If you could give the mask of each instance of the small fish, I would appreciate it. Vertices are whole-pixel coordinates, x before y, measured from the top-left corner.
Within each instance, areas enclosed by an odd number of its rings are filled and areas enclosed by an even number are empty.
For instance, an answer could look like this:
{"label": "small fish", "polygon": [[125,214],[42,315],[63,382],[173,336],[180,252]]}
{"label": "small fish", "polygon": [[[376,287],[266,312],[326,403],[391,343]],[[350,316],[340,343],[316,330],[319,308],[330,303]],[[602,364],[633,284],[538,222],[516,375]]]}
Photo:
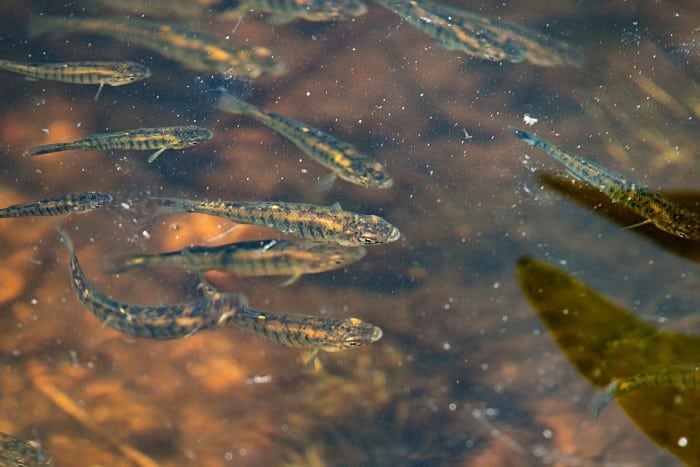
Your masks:
{"label": "small fish", "polygon": [[112,202],[112,198],[109,194],[98,192],[85,192],[51,197],[40,200],[13,205],[5,208],[0,209],[0,218],[24,217],[35,216],[54,216],[80,212],[87,212]]}
{"label": "small fish", "polygon": [[37,467],[44,466],[49,467],[54,465],[52,457],[48,452],[42,449],[38,443],[34,441],[30,441],[8,434],[0,433],[0,466],[7,467]]}
{"label": "small fish", "polygon": [[339,140],[331,135],[304,123],[275,113],[263,110],[253,105],[236,98],[228,93],[223,93],[218,105],[220,110],[232,113],[241,113],[254,118],[284,136],[310,157],[329,169],[336,175],[342,179],[361,186],[380,188],[390,188],[393,184],[393,180],[382,165],[371,157],[363,154],[350,144]]}
{"label": "small fish", "polygon": [[381,328],[356,318],[347,318],[319,317],[306,315],[261,311],[250,308],[246,308],[234,316],[231,323],[237,325],[241,328],[256,334],[270,341],[290,347],[313,349],[313,352],[305,367],[309,366],[314,362],[319,350],[330,352],[342,351],[376,342],[384,335]]}
{"label": "small fish", "polygon": [[93,0],[90,4],[97,4],[101,8],[106,8],[115,11],[124,12],[128,14],[146,17],[173,18],[195,20],[207,14],[221,0]]}
{"label": "small fish", "polygon": [[343,210],[338,203],[329,207],[302,203],[214,201],[199,201],[175,198],[159,198],[153,197],[149,199],[159,204],[161,212],[188,212],[206,214],[227,218],[239,223],[261,225],[308,240],[323,242],[334,242],[344,246],[356,247],[362,245],[386,243],[395,241],[400,238],[399,230],[381,217],[374,215],[366,215]]}
{"label": "small fish", "polygon": [[473,56],[492,61],[506,61],[517,63],[527,60],[534,64],[542,66],[581,66],[583,62],[583,55],[568,44],[524,27],[496,20],[459,8],[433,3],[427,0],[375,0],[375,2],[396,14],[430,36],[447,50],[459,50]]}
{"label": "small fish", "polygon": [[342,20],[363,15],[367,12],[367,6],[359,0],[239,0],[235,6],[228,6],[221,12],[220,17],[227,18],[240,15],[252,10],[269,13],[267,21],[274,24],[283,24],[298,19],[316,22]]}
{"label": "small fish", "polygon": [[72,286],[82,304],[105,324],[133,336],[164,340],[186,337],[203,330],[220,327],[231,321],[232,317],[247,306],[245,297],[240,295],[212,292],[203,284],[204,296],[200,299],[193,301],[168,305],[153,306],[132,304],[115,300],[99,289],[96,284],[87,279],[76,255],[72,240],[66,232],[56,228],[70,254],[70,263],[69,267]]}
{"label": "small fish", "polygon": [[113,133],[97,134],[78,140],[67,142],[42,145],[30,148],[30,154],[34,156],[44,154],[70,150],[95,150],[118,149],[145,150],[157,149],[148,159],[149,164],[167,149],[184,149],[208,141],[214,136],[211,130],[196,126],[177,126],[175,127],[143,128]]}
{"label": "small fish", "polygon": [[542,150],[564,165],[567,171],[576,178],[597,188],[612,200],[630,209],[648,220],[630,227],[651,223],[661,230],[681,238],[696,240],[700,240],[700,214],[693,212],[670,200],[661,194],[638,182],[627,178],[623,175],[560,148],[534,135],[509,126],[510,131],[517,137]]}
{"label": "small fish", "polygon": [[40,16],[30,18],[29,28],[31,36],[64,36],[68,34],[92,34],[111,37],[148,48],[193,70],[219,72],[232,76],[256,78],[263,74],[279,76],[285,73],[285,66],[266,47],[250,46],[235,46],[229,41],[217,38],[181,25],[150,21],[138,18],[116,19]]}
{"label": "small fish", "polygon": [[615,379],[589,403],[589,411],[597,420],[600,412],[610,401],[621,396],[644,388],[663,387],[674,387],[681,391],[700,389],[700,367],[696,364],[681,364],[653,368],[639,373],[627,378]]}
{"label": "small fish", "polygon": [[94,98],[96,101],[105,84],[112,86],[120,86],[133,83],[150,77],[151,73],[147,67],[133,62],[104,61],[86,62],[38,63],[16,62],[5,60],[0,60],[0,69],[17,73],[31,78],[49,80],[75,84],[100,85]]}
{"label": "small fish", "polygon": [[176,251],[149,255],[130,255],[115,259],[107,270],[112,273],[118,273],[133,269],[143,268],[166,267],[183,268],[200,271],[214,270],[232,272],[242,276],[290,276],[283,286],[292,284],[303,275],[338,269],[358,261],[366,255],[365,247],[348,248],[332,244],[305,241],[267,240],[232,243],[214,247],[196,246]]}

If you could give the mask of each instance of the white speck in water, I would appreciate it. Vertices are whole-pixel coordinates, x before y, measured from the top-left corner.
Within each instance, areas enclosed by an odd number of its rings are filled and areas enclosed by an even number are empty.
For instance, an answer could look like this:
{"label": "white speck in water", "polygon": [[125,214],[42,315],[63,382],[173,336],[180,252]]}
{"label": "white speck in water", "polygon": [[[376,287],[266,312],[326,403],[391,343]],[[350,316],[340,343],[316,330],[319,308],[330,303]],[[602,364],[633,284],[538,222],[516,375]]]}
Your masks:
{"label": "white speck in water", "polygon": [[272,381],[272,376],[268,374],[269,375],[255,375],[254,377],[246,379],[246,384],[261,384],[268,383]]}
{"label": "white speck in water", "polygon": [[553,435],[553,433],[552,431],[548,429],[544,429],[542,433],[543,437],[547,439],[552,439]]}
{"label": "white speck in water", "polygon": [[685,437],[680,437],[677,443],[679,447],[687,447],[688,443],[688,439]]}
{"label": "white speck in water", "polygon": [[130,209],[130,205],[128,203],[124,202],[123,201],[120,205],[121,208],[122,206],[122,208],[127,210]]}
{"label": "white speck in water", "polygon": [[310,91],[307,91],[306,94],[307,97],[311,95]]}
{"label": "white speck in water", "polygon": [[142,232],[142,236],[146,239],[150,239],[151,238],[150,234],[147,230],[143,230]]}
{"label": "white speck in water", "polygon": [[527,113],[526,112],[523,116],[523,121],[526,125],[531,126],[538,122],[539,119],[531,116]]}
{"label": "white speck in water", "polygon": [[32,305],[36,305],[38,304],[38,300],[36,298],[32,298],[30,301],[30,302]]}
{"label": "white speck in water", "polygon": [[495,283],[494,281],[493,288],[496,289],[500,288],[501,283],[497,281]]}
{"label": "white speck in water", "polygon": [[45,128],[41,130],[46,134],[49,134],[50,132],[51,131],[47,128]]}
{"label": "white speck in water", "polygon": [[444,342],[443,344],[443,348],[445,351],[449,351],[451,348],[451,346],[449,342]]}
{"label": "white speck in water", "polygon": [[449,410],[453,412],[456,410],[457,406],[457,404],[453,402],[448,405]]}
{"label": "white speck in water", "polygon": [[233,460],[234,455],[233,454],[232,452],[226,452],[224,455],[225,460],[229,461]]}
{"label": "white speck in water", "polygon": [[484,371],[488,369],[489,367],[490,366],[486,363],[482,363],[480,366],[483,371],[484,369]]}

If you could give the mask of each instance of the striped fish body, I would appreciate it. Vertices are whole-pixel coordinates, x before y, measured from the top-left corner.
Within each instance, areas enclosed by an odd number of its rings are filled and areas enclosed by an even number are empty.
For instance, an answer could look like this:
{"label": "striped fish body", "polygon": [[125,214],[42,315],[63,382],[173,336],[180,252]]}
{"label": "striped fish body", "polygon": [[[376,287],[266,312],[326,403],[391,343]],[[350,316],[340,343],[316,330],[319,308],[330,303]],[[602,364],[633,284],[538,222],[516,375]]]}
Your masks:
{"label": "striped fish body", "polygon": [[213,270],[232,272],[242,276],[288,276],[293,279],[302,275],[327,271],[340,268],[359,260],[366,255],[366,249],[362,247],[352,248],[338,246],[334,244],[310,242],[299,242],[283,240],[241,242],[212,247],[196,246],[177,251],[150,255],[131,255],[115,261],[109,270],[113,273],[139,268],[168,267],[183,268],[200,271]]}
{"label": "striped fish body", "polygon": [[46,63],[29,63],[0,60],[0,69],[13,72],[33,78],[63,82],[75,84],[120,86],[132,83],[149,77],[151,73],[147,67],[131,62],[120,62],[106,61],[84,62]]}
{"label": "striped fish body", "polygon": [[371,157],[361,153],[351,144],[341,141],[329,134],[299,121],[272,112],[268,112],[225,93],[221,98],[218,105],[219,109],[232,113],[240,113],[250,116],[284,136],[310,157],[320,164],[329,169],[340,178],[354,184],[368,187],[383,188],[390,188],[393,184],[393,180],[381,163]]}
{"label": "striped fish body", "polygon": [[342,20],[363,15],[368,11],[365,4],[358,0],[241,0],[239,5],[233,8],[228,8],[220,13],[224,18],[242,14],[250,10],[256,10],[271,13],[266,19],[269,23],[282,24],[298,19],[317,22],[337,20]]}
{"label": "striped fish body", "polygon": [[35,201],[13,205],[5,208],[0,209],[0,218],[39,216],[54,216],[89,211],[110,203],[113,199],[109,194],[97,192],[84,192],[57,196]]}
{"label": "striped fish body", "polygon": [[246,46],[233,47],[231,43],[182,26],[133,18],[122,20],[91,18],[70,18],[43,16],[30,19],[30,31],[33,36],[48,35],[53,36],[80,33],[95,34],[139,44],[175,61],[192,70],[220,72],[229,75],[256,78],[263,74],[279,76],[285,73],[285,67],[266,47]]}
{"label": "striped fish body", "polygon": [[67,233],[59,231],[64,243],[70,254],[69,268],[72,286],[82,304],[105,324],[132,336],[164,340],[186,337],[203,330],[216,328],[227,324],[235,314],[247,306],[245,297],[239,295],[220,293],[207,293],[200,299],[188,302],[167,305],[153,306],[132,304],[115,300],[99,289],[97,285],[87,279],[75,253],[71,240]]}
{"label": "striped fish body", "polygon": [[540,149],[562,164],[572,176],[597,188],[612,200],[632,210],[652,223],[659,229],[678,237],[695,240],[700,240],[700,214],[687,209],[646,186],[625,176],[563,149],[537,136],[509,126],[510,131],[516,136],[531,145]]}
{"label": "striped fish body", "polygon": [[375,0],[376,3],[388,9],[430,36],[443,47],[449,50],[458,50],[479,58],[494,61],[506,61],[518,63],[526,60],[541,66],[581,66],[583,59],[580,53],[568,44],[521,26],[502,22],[460,8],[437,4],[424,0]]}
{"label": "striped fish body", "polygon": [[105,150],[118,149],[141,150],[166,149],[180,149],[190,147],[206,141],[212,138],[213,134],[209,129],[193,126],[179,126],[177,127],[143,128],[113,133],[97,134],[75,141],[36,146],[30,149],[30,155],[38,155],[69,150]]}
{"label": "striped fish body", "polygon": [[47,451],[43,450],[37,442],[28,440],[4,433],[0,433],[0,465],[10,467],[50,467],[54,465],[52,457]]}
{"label": "striped fish body", "polygon": [[207,201],[198,201],[175,198],[149,198],[161,206],[160,210],[164,212],[192,212],[224,217],[239,223],[252,224],[266,226],[284,233],[308,240],[322,242],[334,242],[343,246],[356,247],[362,245],[391,242],[400,239],[400,231],[381,217],[374,215],[365,215],[343,210],[338,203],[330,207],[301,203],[261,202]]}
{"label": "striped fish body", "polygon": [[697,390],[700,386],[700,366],[696,364],[679,364],[653,368],[628,377],[614,380],[590,402],[589,409],[597,420],[601,410],[612,400],[626,394],[647,388],[664,387],[673,387],[680,391]]}
{"label": "striped fish body", "polygon": [[335,352],[373,343],[382,338],[382,331],[379,327],[355,318],[346,319],[262,311],[247,308],[234,316],[231,323],[275,343],[297,348],[319,349],[330,352]]}

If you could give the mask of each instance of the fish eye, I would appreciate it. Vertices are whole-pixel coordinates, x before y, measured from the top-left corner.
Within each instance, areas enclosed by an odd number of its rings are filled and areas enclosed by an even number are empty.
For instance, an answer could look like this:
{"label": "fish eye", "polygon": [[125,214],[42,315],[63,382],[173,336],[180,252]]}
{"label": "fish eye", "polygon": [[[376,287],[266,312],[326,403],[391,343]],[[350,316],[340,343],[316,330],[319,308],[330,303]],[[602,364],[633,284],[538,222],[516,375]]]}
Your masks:
{"label": "fish eye", "polygon": [[363,234],[359,239],[361,243],[366,244],[373,244],[377,243],[375,236],[371,234]]}

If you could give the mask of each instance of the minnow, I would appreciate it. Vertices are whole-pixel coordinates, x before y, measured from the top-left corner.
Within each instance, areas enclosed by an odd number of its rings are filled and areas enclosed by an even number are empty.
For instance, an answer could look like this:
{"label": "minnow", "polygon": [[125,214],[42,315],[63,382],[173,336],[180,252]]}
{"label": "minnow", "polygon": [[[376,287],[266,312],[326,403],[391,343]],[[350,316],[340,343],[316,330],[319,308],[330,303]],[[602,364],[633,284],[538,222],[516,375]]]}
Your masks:
{"label": "minnow", "polygon": [[687,209],[637,181],[630,179],[623,175],[574,154],[568,152],[537,136],[509,126],[509,130],[516,136],[529,144],[542,150],[565,166],[566,170],[574,177],[597,188],[614,202],[620,203],[646,219],[646,220],[634,226],[651,223],[661,230],[684,239],[700,240],[700,214],[694,212]]}
{"label": "minnow", "polygon": [[17,73],[32,78],[56,81],[75,84],[100,85],[94,98],[97,100],[105,84],[112,86],[120,86],[130,84],[150,77],[151,73],[148,67],[132,62],[107,61],[48,63],[33,63],[17,62],[6,60],[0,60],[0,69]]}
{"label": "minnow", "polygon": [[191,70],[219,72],[232,76],[256,78],[262,75],[279,76],[287,72],[284,64],[276,58],[268,48],[255,46],[235,46],[230,42],[183,26],[134,18],[120,20],[95,18],[70,18],[47,16],[35,16],[30,19],[29,28],[31,36],[51,35],[56,36],[80,33],[108,36],[147,48],[176,61]]}
{"label": "minnow", "polygon": [[700,367],[696,364],[681,364],[653,368],[639,373],[627,378],[615,379],[591,401],[588,408],[592,416],[597,419],[602,409],[611,401],[623,395],[646,388],[665,387],[674,387],[681,391],[700,389]]}
{"label": "minnow", "polygon": [[186,212],[206,214],[227,218],[238,223],[262,225],[303,239],[322,242],[334,242],[340,245],[354,247],[362,245],[386,243],[395,241],[400,238],[399,230],[381,217],[374,215],[366,215],[343,210],[338,203],[331,206],[322,206],[303,203],[215,201],[202,201],[174,198],[161,198],[151,197],[149,199],[160,205],[160,212]]}
{"label": "minnow", "polygon": [[234,273],[241,276],[289,276],[288,280],[284,282],[283,286],[289,285],[295,282],[303,275],[323,272],[341,268],[360,260],[366,255],[366,249],[362,247],[350,248],[327,243],[321,243],[305,241],[268,240],[231,243],[213,247],[195,246],[176,251],[146,255],[129,255],[114,259],[106,267],[106,271],[114,274],[134,269],[161,267],[183,268],[200,271],[214,270]]}
{"label": "minnow", "polygon": [[220,12],[219,16],[224,19],[243,14],[249,11],[261,11],[267,13],[266,21],[275,24],[283,24],[298,19],[315,22],[342,20],[363,15],[367,12],[367,6],[359,0],[240,0],[233,6],[228,6]]}
{"label": "minnow", "polygon": [[266,111],[239,99],[227,93],[223,93],[218,104],[219,109],[226,112],[244,114],[257,120],[285,137],[310,157],[342,179],[354,184],[368,187],[383,188],[390,188],[393,184],[393,180],[382,164],[371,157],[361,153],[351,144],[339,140],[330,134],[299,121],[284,116],[276,113]]}
{"label": "minnow", "polygon": [[133,304],[119,301],[107,295],[94,283],[87,278],[79,262],[71,239],[68,233],[57,227],[57,231],[70,255],[69,268],[72,286],[82,304],[106,325],[133,336],[156,339],[174,339],[186,337],[206,329],[212,329],[226,325],[238,312],[247,307],[247,300],[242,295],[212,292],[203,284],[200,288],[206,291],[201,299],[192,301],[167,305],[151,306]]}
{"label": "minnow", "polygon": [[92,210],[111,203],[112,198],[109,194],[98,192],[84,192],[71,194],[55,196],[35,201],[17,204],[0,209],[0,218],[7,218],[37,216],[53,216],[90,211]]}
{"label": "minnow", "polygon": [[30,467],[50,467],[54,465],[52,456],[48,452],[41,448],[38,442],[34,441],[29,441],[22,438],[4,433],[0,433],[0,466],[17,467],[25,466]]}
{"label": "minnow", "polygon": [[518,25],[503,22],[459,8],[433,3],[426,0],[375,0],[376,3],[391,11],[433,38],[439,45],[448,50],[458,50],[473,56],[492,61],[506,61],[517,63],[527,60],[534,64],[542,66],[561,66],[566,65],[580,67],[583,61],[582,54],[567,43]]}
{"label": "minnow", "polygon": [[261,311],[250,308],[246,308],[234,316],[231,323],[275,343],[290,347],[306,349],[314,349],[305,367],[311,366],[320,350],[331,352],[343,351],[360,346],[372,344],[382,338],[383,332],[381,328],[356,318],[348,318],[320,317],[307,315]]}
{"label": "minnow", "polygon": [[212,131],[198,126],[176,126],[177,127],[142,128],[112,133],[96,134],[74,141],[41,145],[30,148],[29,152],[32,156],[70,150],[104,150],[109,149],[156,150],[148,159],[149,164],[167,149],[184,149],[208,141],[213,137]]}
{"label": "minnow", "polygon": [[182,19],[195,20],[208,13],[220,0],[110,0],[94,0],[90,3],[115,11],[124,12],[128,14],[152,18],[153,17],[166,17]]}

